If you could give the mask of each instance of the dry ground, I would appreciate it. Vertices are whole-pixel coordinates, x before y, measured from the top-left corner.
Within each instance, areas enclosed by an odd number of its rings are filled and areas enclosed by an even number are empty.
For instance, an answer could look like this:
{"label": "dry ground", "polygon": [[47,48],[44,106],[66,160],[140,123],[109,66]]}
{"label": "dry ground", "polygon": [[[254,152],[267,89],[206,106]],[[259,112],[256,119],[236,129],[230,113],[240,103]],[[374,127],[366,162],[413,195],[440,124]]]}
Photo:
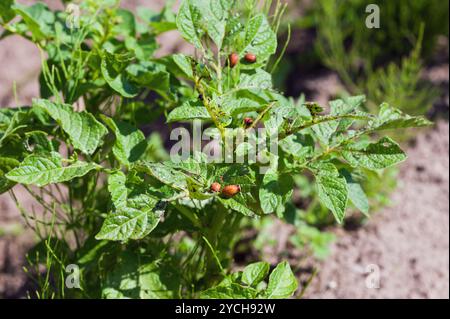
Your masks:
{"label": "dry ground", "polygon": [[[436,129],[424,135],[419,135],[416,146],[408,150],[409,160],[401,167],[400,186],[392,196],[393,205],[379,213],[364,227],[354,232],[339,232],[338,239],[332,248],[332,254],[320,267],[319,275],[307,292],[307,298],[449,298],[449,122],[442,122],[437,125]],[[379,289],[369,289],[366,285],[370,265],[378,265],[380,274]]]}

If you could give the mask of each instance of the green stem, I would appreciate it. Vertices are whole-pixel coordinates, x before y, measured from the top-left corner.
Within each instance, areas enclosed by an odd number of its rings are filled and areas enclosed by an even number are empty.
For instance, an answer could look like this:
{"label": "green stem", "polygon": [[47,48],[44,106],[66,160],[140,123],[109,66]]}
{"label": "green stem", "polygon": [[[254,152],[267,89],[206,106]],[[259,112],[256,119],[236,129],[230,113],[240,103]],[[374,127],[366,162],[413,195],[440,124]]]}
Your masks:
{"label": "green stem", "polygon": [[174,207],[183,215],[191,221],[194,226],[200,229],[202,229],[202,224],[200,220],[197,215],[195,215],[192,211],[181,205],[173,204]]}
{"label": "green stem", "polygon": [[255,128],[257,125],[270,110],[275,104],[275,102],[272,102],[261,112],[252,124],[247,130],[249,130]]}
{"label": "green stem", "polygon": [[209,100],[204,89],[200,84],[200,80],[196,79],[195,81],[195,85],[196,89],[203,97],[203,103],[215,125],[219,130],[223,141],[225,142],[225,130],[224,128],[221,124],[215,113],[214,113]]}
{"label": "green stem", "polygon": [[220,96],[223,92],[222,85],[222,70],[220,54],[220,49],[218,49],[217,56],[217,61],[216,70],[218,85],[218,89]]}
{"label": "green stem", "polygon": [[202,236],[202,240],[203,239],[210,250],[210,252],[213,256],[215,261],[216,261],[217,265],[219,268],[222,275],[225,275],[225,273],[224,269],[221,264],[220,260],[217,255],[215,250],[212,246],[211,244],[205,236]]}
{"label": "green stem", "polygon": [[[204,234],[206,245],[208,247],[202,247],[206,254],[206,271],[205,278],[208,283],[211,283],[215,281],[218,275],[217,271],[218,269],[222,275],[223,273],[223,269],[220,263],[219,257],[217,256],[219,239],[218,238],[219,234],[223,226],[227,216],[227,211],[223,209],[218,209],[212,216],[209,227],[209,231]],[[219,264],[220,266],[215,265]]]}
{"label": "green stem", "polygon": [[279,137],[279,141],[291,135],[318,124],[334,121],[342,119],[366,120],[368,120],[372,119],[368,116],[362,115],[347,114],[349,115],[326,116],[322,117],[323,118],[316,119],[298,127],[292,129],[288,131],[281,133]]}

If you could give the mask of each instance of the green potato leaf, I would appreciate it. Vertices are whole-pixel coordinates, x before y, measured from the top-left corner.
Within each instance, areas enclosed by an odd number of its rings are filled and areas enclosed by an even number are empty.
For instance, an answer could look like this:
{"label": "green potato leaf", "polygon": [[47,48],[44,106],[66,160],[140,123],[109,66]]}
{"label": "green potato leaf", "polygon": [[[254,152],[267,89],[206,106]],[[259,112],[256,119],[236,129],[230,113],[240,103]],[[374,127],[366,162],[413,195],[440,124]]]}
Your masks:
{"label": "green potato leaf", "polygon": [[242,275],[242,282],[247,285],[250,286],[255,287],[266,278],[267,275],[269,274],[270,266],[267,262],[257,262],[249,265],[244,268]]}
{"label": "green potato leaf", "polygon": [[268,299],[283,299],[291,297],[294,294],[298,287],[298,283],[288,263],[285,261],[277,265],[270,275],[268,284],[267,289],[265,295]]}
{"label": "green potato leaf", "polygon": [[349,199],[357,209],[359,209],[364,215],[369,216],[369,210],[370,206],[368,198],[362,187],[361,183],[357,181],[352,177],[351,173],[346,170],[341,170],[340,172],[344,177],[346,179]]}
{"label": "green potato leaf", "polygon": [[231,283],[230,285],[224,286],[219,285],[219,286],[214,287],[202,292],[200,295],[200,299],[253,299],[257,296],[257,292],[254,288],[244,287],[235,283]]}
{"label": "green potato leaf", "polygon": [[421,116],[410,116],[397,109],[390,106],[386,103],[384,103],[380,106],[380,110],[377,119],[373,121],[372,126],[371,124],[372,129],[377,131],[394,129],[418,127],[424,127],[432,125],[432,122],[428,121],[428,120]]}
{"label": "green potato leaf", "polygon": [[125,174],[121,171],[115,171],[109,175],[108,180],[108,190],[111,196],[111,199],[116,209],[123,207],[127,205],[128,191],[126,185],[126,178]]}
{"label": "green potato leaf", "polygon": [[176,20],[178,29],[184,38],[198,48],[202,48],[201,40],[205,33],[212,39],[219,49],[221,48],[225,37],[229,8],[229,4],[222,0],[183,0],[179,10],[178,15]]}
{"label": "green potato leaf", "polygon": [[377,142],[369,144],[367,147],[361,148],[347,148],[342,153],[344,159],[348,161],[351,166],[364,167],[372,170],[383,169],[394,165],[404,161],[407,157],[398,144],[388,137],[384,137]]}
{"label": "green potato leaf", "polygon": [[211,119],[210,115],[207,109],[203,105],[200,101],[188,101],[181,106],[176,108],[170,112],[167,118],[167,122],[170,123],[183,121],[187,121],[197,119]]}
{"label": "green potato leaf", "polygon": [[111,88],[122,96],[128,98],[132,98],[138,95],[139,89],[136,84],[132,82],[131,77],[125,70],[126,66],[124,62],[120,60],[118,56],[108,52],[109,51],[103,50],[101,56],[101,70],[103,77],[108,84]]}
{"label": "green potato leaf", "polygon": [[200,28],[201,22],[201,13],[198,7],[195,5],[194,0],[185,0],[181,3],[176,20],[177,27],[184,39],[193,44],[198,49],[202,48],[201,38],[202,38],[204,31]]}
{"label": "green potato leaf", "polygon": [[[119,207],[108,215],[104,222],[100,231],[96,236],[96,239],[101,240],[124,241],[141,239],[148,235],[158,224],[161,217],[156,213],[149,206],[144,209],[136,209],[129,207]],[[155,200],[155,207],[157,202],[156,200]]]}
{"label": "green potato leaf", "polygon": [[141,299],[162,299],[179,298],[180,280],[180,275],[177,269],[168,261],[155,258],[149,257],[147,253],[143,255],[125,250],[118,257],[117,262],[112,265],[108,271],[102,286],[102,297],[109,299],[122,299],[126,298]]}
{"label": "green potato leaf", "polygon": [[128,167],[131,163],[138,161],[145,152],[147,147],[146,139],[144,135],[141,131],[130,124],[125,122],[116,121],[112,119],[105,116],[101,116],[103,120],[114,133],[116,137],[115,143],[113,147],[113,153],[120,163]]}
{"label": "green potato leaf", "polygon": [[6,177],[10,180],[19,183],[28,185],[32,184],[41,187],[49,184],[58,183],[69,181],[75,178],[84,176],[91,171],[99,168],[98,164],[79,161],[73,162],[66,166],[64,166],[63,160],[59,153],[53,152],[48,154],[30,155],[17,167],[6,174]]}
{"label": "green potato leaf", "polygon": [[31,6],[27,6],[17,3],[14,4],[13,8],[16,13],[21,16],[35,40],[38,41],[45,39],[53,35],[54,31],[53,26],[55,22],[55,18],[54,14],[50,11],[46,4],[39,2]]}
{"label": "green potato leaf", "polygon": [[271,55],[275,54],[277,47],[277,38],[275,33],[272,29],[265,15],[261,14],[257,14],[247,22],[245,30],[243,45],[239,49],[239,55],[242,57],[249,52],[257,56],[257,63],[244,65],[245,68],[256,68],[261,65],[261,63],[266,61]]}
{"label": "green potato leaf", "polygon": [[108,133],[107,129],[91,114],[85,111],[79,112],[74,111],[72,105],[54,103],[47,100],[33,100],[33,107],[39,108],[45,110],[61,127],[69,137],[73,146],[86,154],[90,155],[94,153],[97,148],[101,145],[103,137]]}
{"label": "green potato leaf", "polygon": [[292,194],[293,188],[293,182],[292,178],[288,175],[278,175],[276,172],[270,171],[265,174],[260,190],[259,188],[259,198],[261,207],[264,213],[267,214],[276,213],[280,216],[284,211],[285,207],[285,203],[288,201]]}
{"label": "green potato leaf", "polygon": [[331,210],[336,220],[340,223],[342,223],[344,219],[348,200],[348,190],[345,178],[339,175],[337,168],[332,163],[320,163],[315,166],[313,170],[316,180],[316,188],[319,199],[325,207]]}

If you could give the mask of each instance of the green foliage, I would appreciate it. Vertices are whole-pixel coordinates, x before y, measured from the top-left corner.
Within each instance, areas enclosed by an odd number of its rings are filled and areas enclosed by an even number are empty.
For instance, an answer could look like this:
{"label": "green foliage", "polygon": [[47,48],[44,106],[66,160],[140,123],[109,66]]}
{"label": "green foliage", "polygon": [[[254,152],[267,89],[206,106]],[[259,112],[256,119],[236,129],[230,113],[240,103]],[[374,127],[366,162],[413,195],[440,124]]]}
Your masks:
{"label": "green foliage", "polygon": [[3,193],[8,191],[11,187],[15,185],[16,184],[5,176],[5,172],[7,173],[14,169],[16,167],[20,165],[20,162],[13,158],[4,157],[0,157],[0,193]]}
{"label": "green foliage", "polygon": [[118,161],[123,165],[129,165],[134,162],[138,160],[146,150],[147,144],[144,134],[140,130],[126,122],[117,122],[112,119],[105,116],[101,116],[103,120],[107,125],[114,133],[116,138],[113,148],[113,153]]}
{"label": "green foliage", "polygon": [[277,265],[277,266],[270,275],[266,293],[267,298],[274,299],[281,299],[286,298],[292,295],[296,291],[298,284],[293,273],[292,272],[288,263],[287,262],[283,262]]}
{"label": "green foliage", "polygon": [[354,94],[361,93],[367,94],[371,102],[368,106],[370,110],[376,110],[378,105],[383,102],[387,102],[409,113],[423,115],[430,108],[438,93],[421,79],[422,62],[420,58],[429,56],[436,45],[438,35],[448,35],[448,2],[436,1],[415,1],[413,5],[406,1],[375,1],[381,11],[381,21],[380,29],[367,28],[364,24],[366,15],[362,16],[366,6],[375,2],[357,0],[347,1],[336,1],[322,0],[317,2],[311,14],[315,16],[318,33],[317,50],[323,62],[330,68],[338,72],[350,92]]}
{"label": "green foliage", "polygon": [[[417,36],[420,32],[421,24],[425,25],[424,43],[425,55],[429,55],[434,48],[438,35],[448,35],[449,22],[448,3],[437,0],[426,1],[420,0],[411,3],[406,0],[393,1],[385,0],[370,1],[366,0],[335,1],[325,0],[319,0],[314,10],[321,36],[325,37],[327,42],[322,43],[329,48],[336,44],[335,48],[341,50],[341,44],[337,43],[350,39],[354,40],[348,53],[352,56],[346,61],[348,65],[354,61],[352,57],[365,57],[370,61],[377,63],[384,61],[393,56],[405,56],[415,47]],[[376,4],[381,10],[380,29],[369,29],[365,25],[367,13],[365,8],[370,4]],[[329,42],[333,31],[338,41]]]}
{"label": "green foliage", "polygon": [[250,286],[256,286],[262,281],[263,281],[268,274],[269,272],[270,266],[268,263],[264,262],[259,262],[248,265],[243,271],[242,276],[242,282],[247,285]]}
{"label": "green foliage", "polygon": [[[321,0],[306,4],[301,0],[297,0],[295,5],[304,6],[306,11],[299,17],[295,15],[296,11],[292,9],[290,20],[295,27],[293,34],[304,32],[318,35],[313,45],[302,46],[302,54],[293,54],[281,64],[277,77],[296,76],[288,70],[297,70],[297,67],[308,70],[323,66],[337,72],[350,95],[365,94],[370,102],[365,106],[373,113],[377,113],[379,104],[386,102],[410,114],[423,116],[431,108],[440,92],[422,77],[423,62],[434,60],[439,37],[448,37],[449,20],[448,11],[448,3],[437,0],[428,1],[422,0],[411,3],[406,0],[393,1],[383,0],[372,1],[360,0],[341,1]],[[368,5],[377,5],[380,10],[380,28],[367,28],[366,21],[372,12],[365,12]],[[284,30],[288,29],[285,21]],[[285,31],[290,35],[291,31]]]}
{"label": "green foliage", "polygon": [[276,266],[269,276],[268,283],[263,281],[269,273],[269,264],[264,262],[253,263],[249,265],[241,272],[231,274],[222,281],[219,285],[202,292],[200,297],[204,299],[253,299],[257,298],[272,299],[282,299],[289,298],[297,290],[298,284],[296,279],[288,263],[285,261]]}
{"label": "green foliage", "polygon": [[[50,11],[42,3],[29,7],[18,5],[11,7],[19,17],[10,23],[2,16],[5,31],[29,37],[46,53],[41,78],[41,99],[35,99],[31,106],[17,110],[9,109],[0,111],[0,190],[9,191],[29,223],[40,225],[34,229],[47,250],[44,262],[55,278],[64,278],[64,265],[75,263],[81,266],[81,290],[66,290],[62,279],[60,287],[52,287],[48,276],[44,281],[39,297],[161,298],[290,298],[297,290],[297,281],[287,261],[280,263],[270,272],[270,265],[263,262],[249,265],[241,272],[233,272],[233,250],[241,232],[242,220],[261,218],[274,213],[281,218],[292,212],[293,176],[313,174],[317,198],[341,223],[351,202],[366,214],[368,207],[364,189],[355,175],[388,167],[404,160],[407,156],[392,139],[378,136],[385,130],[426,126],[431,123],[420,117],[411,117],[384,103],[378,115],[363,112],[365,97],[359,96],[331,101],[328,112],[319,104],[285,98],[273,85],[267,66],[277,47],[276,33],[284,6],[277,6],[274,14],[268,14],[272,2],[251,0],[232,6],[230,1],[184,0],[176,18],[168,5],[159,15],[141,9],[139,20],[130,12],[118,8],[116,1],[86,1],[81,3],[82,14],[79,28],[68,28],[63,22],[68,13]],[[149,130],[158,131],[162,115],[170,123],[181,123],[201,119],[213,132],[217,148],[228,154],[223,162],[212,161],[196,147],[189,157],[168,156],[158,135],[147,136]],[[199,49],[196,57],[177,54],[155,59],[156,36],[176,26],[185,39]],[[12,188],[15,183],[24,185],[43,210],[42,219],[23,209]],[[252,134],[253,129],[264,125],[269,135],[276,135],[279,143],[264,149],[254,159],[250,159],[250,146],[268,144],[264,137]],[[236,51],[242,60],[235,66],[229,65],[228,56]],[[244,141],[229,146],[227,141],[244,133]],[[239,154],[247,156],[247,162],[229,161]],[[257,54],[255,64],[244,58],[246,53]],[[211,191],[211,183],[221,183],[221,191]],[[247,117],[252,118],[251,126],[242,125]]]}
{"label": "green foliage", "polygon": [[411,52],[409,56],[404,57],[400,63],[391,62],[385,68],[381,67],[369,73],[366,80],[365,89],[374,105],[368,105],[373,109],[379,103],[386,101],[401,108],[406,113],[418,115],[425,114],[436,98],[439,94],[439,90],[433,87],[428,83],[421,79],[423,64],[421,60],[421,53],[423,38],[423,27],[420,31],[415,48]]}
{"label": "green foliage", "polygon": [[[308,3],[298,0],[291,7],[303,6],[306,10],[298,17],[295,10],[289,11],[291,19],[283,19],[294,24],[292,34],[300,40],[300,46],[293,43],[290,55],[282,63],[276,77],[284,77],[297,78],[298,68],[310,72],[323,66],[337,72],[344,85],[344,92],[335,92],[340,96],[364,94],[368,97],[361,109],[386,117],[382,110],[386,102],[404,112],[413,115],[423,115],[428,113],[440,91],[422,79],[424,62],[433,61],[438,37],[448,36],[448,2],[434,1],[415,1],[413,5],[408,1],[368,1],[362,0],[340,1],[321,0]],[[394,166],[376,172],[367,170],[362,174],[356,171],[346,174],[346,168],[339,168],[340,172],[346,176],[349,202],[352,211],[359,211],[367,216],[389,202],[388,198],[396,183],[395,177],[397,170]],[[310,186],[310,178],[301,187],[301,198],[297,204],[302,207],[307,223],[316,226],[330,225],[334,222],[327,215],[328,208],[323,206],[317,201],[318,189]],[[370,13],[365,11],[368,4],[376,4],[380,9],[380,28],[367,28],[365,22]],[[333,133],[335,122],[313,128],[321,143],[328,143],[329,134]],[[403,131],[391,131],[384,133],[403,143],[421,130],[411,130],[409,134]],[[313,45],[303,45],[303,37],[298,34],[315,35]],[[292,31],[285,25],[285,36],[290,37]],[[289,143],[282,148],[293,150],[293,144]],[[387,131],[390,124],[386,123],[379,128]],[[301,55],[292,50],[301,46]],[[357,146],[362,148],[368,145],[370,141],[366,142]],[[345,157],[351,162],[354,154]],[[288,85],[288,89],[296,87]],[[408,121],[402,120],[406,126]],[[295,153],[299,154],[299,150],[295,149]]]}
{"label": "green foliage", "polygon": [[63,104],[58,105],[47,100],[38,100],[33,102],[33,107],[43,109],[49,116],[53,118],[63,131],[69,136],[71,144],[77,149],[90,156],[98,147],[102,142],[103,136],[107,134],[106,128],[91,114],[87,112],[75,112],[71,105]]}
{"label": "green foliage", "polygon": [[[163,299],[180,297],[177,294],[180,285],[179,274],[177,274],[175,269],[172,269],[170,264],[147,257],[135,252],[122,252],[118,257],[118,263],[108,273],[102,287],[102,297],[109,299],[137,298],[146,299]],[[166,267],[165,272],[160,271],[161,267]]]}
{"label": "green foliage", "polygon": [[41,187],[49,184],[66,182],[77,177],[82,177],[92,170],[100,168],[97,164],[79,161],[75,161],[64,167],[60,153],[52,152],[47,154],[31,154],[22,161],[20,165],[7,173],[6,176],[9,180],[19,183],[29,185],[35,185]]}
{"label": "green foliage", "polygon": [[298,227],[298,232],[290,237],[290,241],[293,245],[299,249],[303,250],[307,249],[311,250],[314,257],[320,260],[326,259],[330,253],[329,245],[335,241],[336,237],[333,233],[322,231],[312,226],[310,226],[304,223],[300,223],[297,227]]}
{"label": "green foliage", "polygon": [[263,179],[259,193],[259,198],[261,205],[262,210],[265,214],[269,214],[274,212],[278,214],[278,215],[282,215],[284,211],[284,205],[292,195],[292,191],[293,183],[292,178],[288,175],[280,175],[275,171],[273,172],[266,172]]}
{"label": "green foliage", "polygon": [[12,8],[12,6],[14,2],[13,0],[5,0],[0,3],[0,17],[2,22],[6,23],[13,19],[15,16],[15,14]]}
{"label": "green foliage", "polygon": [[332,211],[336,219],[339,223],[343,222],[345,215],[345,210],[347,206],[348,198],[348,192],[346,180],[341,176],[339,174],[335,166],[327,163],[327,164],[316,167],[314,171],[316,180],[317,189],[317,193],[320,200],[326,207]]}
{"label": "green foliage", "polygon": [[157,225],[159,221],[159,217],[152,211],[150,207],[148,208],[135,209],[130,207],[124,207],[110,213],[104,222],[100,232],[96,235],[96,239],[103,239],[121,241],[126,241],[130,239],[141,239],[148,235]]}

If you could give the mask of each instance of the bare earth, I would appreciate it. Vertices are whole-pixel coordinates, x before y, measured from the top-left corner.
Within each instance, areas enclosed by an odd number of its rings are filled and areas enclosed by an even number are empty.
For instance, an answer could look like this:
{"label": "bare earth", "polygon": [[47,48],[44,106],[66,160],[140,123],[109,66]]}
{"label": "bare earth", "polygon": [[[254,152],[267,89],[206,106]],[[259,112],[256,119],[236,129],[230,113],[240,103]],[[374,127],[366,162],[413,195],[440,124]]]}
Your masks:
{"label": "bare earth", "polygon": [[[337,230],[338,239],[332,248],[332,255],[319,267],[320,271],[307,291],[306,298],[449,298],[449,121],[442,121],[437,124],[436,128],[418,136],[416,143],[408,149],[409,160],[403,164],[400,176],[400,187],[392,196],[393,205],[375,215],[367,225],[354,231]],[[34,242],[34,235],[22,225],[22,218],[8,195],[0,195],[0,297],[12,298],[25,297],[27,278],[21,268],[25,263],[24,255]],[[0,106],[14,106],[30,103],[31,99],[39,94],[37,79],[40,65],[39,53],[33,45],[17,37],[12,37],[0,42]],[[172,33],[159,41],[164,47],[161,53],[190,49],[179,44]],[[336,85],[335,74],[322,80],[319,75],[320,87],[328,92],[329,88]],[[135,3],[159,5],[164,1],[129,0],[131,8]],[[448,64],[442,69],[444,81],[448,87]],[[376,272],[369,275],[368,268],[379,270],[380,280],[376,281]],[[12,93],[14,80],[16,83],[18,101],[16,102]],[[18,189],[21,199],[29,204],[29,201],[22,190]],[[379,288],[367,288],[367,282],[379,284]],[[448,110],[448,92],[444,102]]]}
{"label": "bare earth", "polygon": [[[449,298],[449,126],[447,122],[440,122],[435,130],[418,137],[417,145],[408,151],[409,159],[402,167],[400,177],[400,188],[392,195],[393,205],[378,214],[364,227],[355,232],[341,232],[339,238],[333,247],[332,255],[320,266],[320,273],[307,292],[307,298]],[[376,269],[369,265],[378,265],[380,274],[379,289],[368,289],[365,284],[376,274],[367,272]]]}

